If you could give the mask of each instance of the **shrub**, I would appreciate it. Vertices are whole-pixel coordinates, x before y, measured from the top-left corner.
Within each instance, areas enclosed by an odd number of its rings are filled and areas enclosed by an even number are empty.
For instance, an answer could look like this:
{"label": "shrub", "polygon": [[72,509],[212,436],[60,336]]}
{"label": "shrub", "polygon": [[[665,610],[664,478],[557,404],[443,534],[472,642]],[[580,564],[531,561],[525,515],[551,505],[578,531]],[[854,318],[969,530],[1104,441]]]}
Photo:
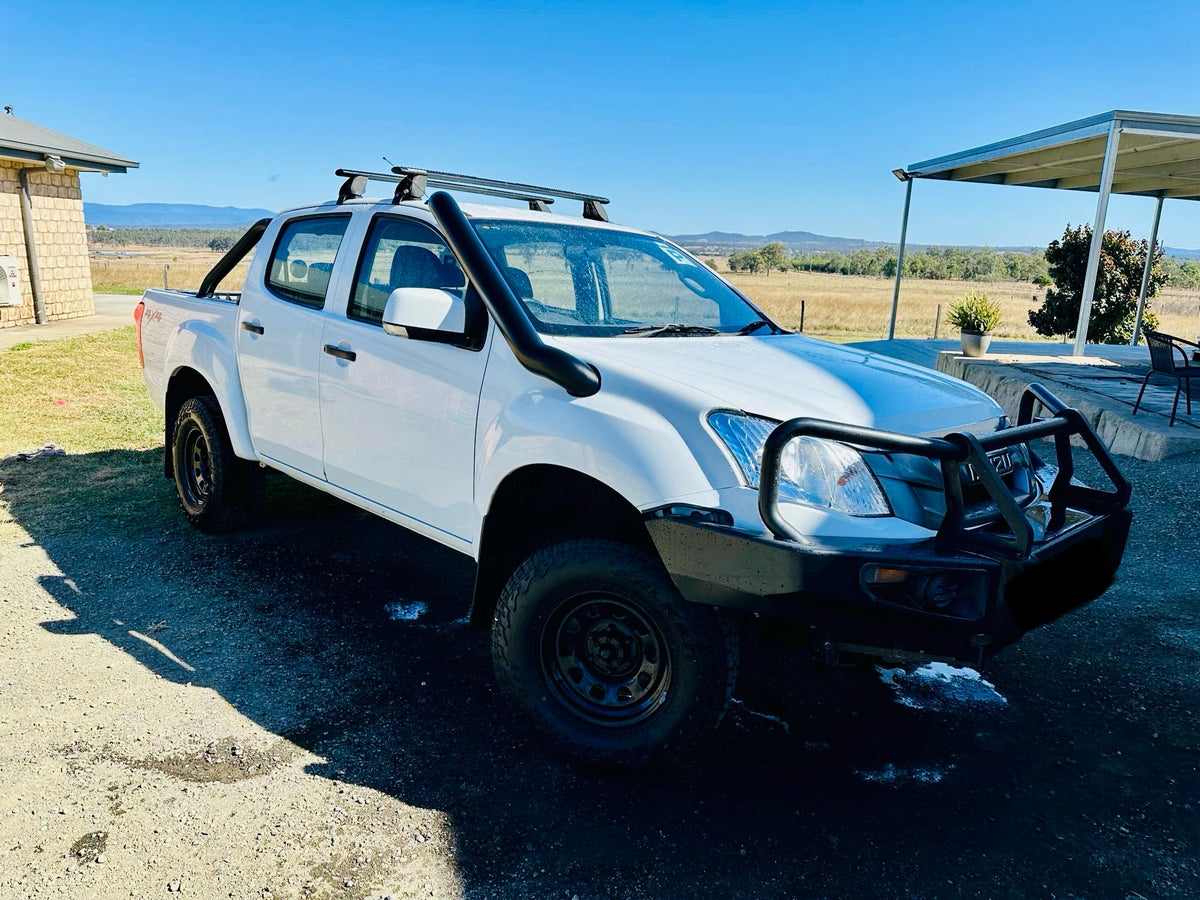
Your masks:
{"label": "shrub", "polygon": [[[1127,343],[1130,337],[1148,247],[1146,241],[1133,241],[1128,231],[1107,231],[1103,237],[1087,340],[1094,343]],[[1029,311],[1029,322],[1041,335],[1074,337],[1079,313],[1091,239],[1091,228],[1085,225],[1074,228],[1067,226],[1062,238],[1051,243],[1045,252],[1050,274],[1055,286],[1048,289],[1042,308]],[[1142,318],[1147,327],[1153,327],[1154,317],[1149,308],[1149,300],[1155,296],[1166,279],[1166,273],[1161,265],[1162,253],[1161,246],[1156,247],[1147,293],[1147,307]]]}
{"label": "shrub", "polygon": [[949,309],[948,322],[966,332],[979,333],[990,333],[999,325],[1001,311],[998,302],[988,297],[987,293],[971,291],[966,293],[963,297],[955,300]]}

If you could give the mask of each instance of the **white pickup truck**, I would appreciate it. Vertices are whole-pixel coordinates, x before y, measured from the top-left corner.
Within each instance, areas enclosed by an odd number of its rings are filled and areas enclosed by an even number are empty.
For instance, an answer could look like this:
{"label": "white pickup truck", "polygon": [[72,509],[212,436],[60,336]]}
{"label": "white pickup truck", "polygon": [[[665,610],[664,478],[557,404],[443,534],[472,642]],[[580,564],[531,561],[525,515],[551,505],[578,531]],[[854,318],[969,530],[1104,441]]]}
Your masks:
{"label": "white pickup truck", "polygon": [[[783,330],[718,275],[667,239],[607,222],[604,197],[398,166],[390,173],[347,172],[337,201],[295,209],[255,224],[195,291],[148,290],[135,315],[147,387],[165,414],[166,466],[188,520],[207,531],[250,523],[263,497],[263,467],[273,468],[470,556],[478,567],[470,621],[491,628],[494,668],[503,692],[559,750],[596,765],[635,768],[676,760],[714,731],[731,696],[739,663],[739,637],[750,627],[805,635],[804,646],[827,658],[984,660],[1031,629],[1099,596],[1115,578],[1130,527],[1129,486],[1085,420],[1033,385],[1014,424],[987,395],[954,378]],[[1112,487],[1088,488],[1074,478],[1072,440],[1094,454]],[[460,205],[447,189],[524,200],[527,208]],[[256,245],[241,293],[219,293],[218,283]],[[370,178],[396,184],[391,200],[363,199]],[[583,201],[582,219],[548,212],[555,198]],[[1044,464],[1029,443],[1045,437],[1054,460]]]}

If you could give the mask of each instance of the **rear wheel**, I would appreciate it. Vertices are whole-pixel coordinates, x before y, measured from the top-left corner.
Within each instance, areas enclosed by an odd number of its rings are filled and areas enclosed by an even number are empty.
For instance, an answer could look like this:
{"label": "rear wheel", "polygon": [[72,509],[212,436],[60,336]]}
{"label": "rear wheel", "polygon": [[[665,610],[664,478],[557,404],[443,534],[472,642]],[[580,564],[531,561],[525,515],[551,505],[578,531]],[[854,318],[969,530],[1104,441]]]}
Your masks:
{"label": "rear wheel", "polygon": [[533,554],[513,575],[500,598],[493,626],[493,662],[502,692],[554,746],[576,759],[604,767],[647,768],[677,761],[709,737],[721,720],[737,676],[738,652],[735,628],[713,609],[687,603],[681,598],[659,561],[640,549],[614,541],[582,540],[549,545]]}
{"label": "rear wheel", "polygon": [[264,475],[257,464],[239,458],[234,454],[216,398],[209,396],[198,396],[185,401],[181,406],[175,422],[171,450],[175,484],[182,509],[191,524],[207,532],[227,531],[251,524],[259,514],[264,494]]}

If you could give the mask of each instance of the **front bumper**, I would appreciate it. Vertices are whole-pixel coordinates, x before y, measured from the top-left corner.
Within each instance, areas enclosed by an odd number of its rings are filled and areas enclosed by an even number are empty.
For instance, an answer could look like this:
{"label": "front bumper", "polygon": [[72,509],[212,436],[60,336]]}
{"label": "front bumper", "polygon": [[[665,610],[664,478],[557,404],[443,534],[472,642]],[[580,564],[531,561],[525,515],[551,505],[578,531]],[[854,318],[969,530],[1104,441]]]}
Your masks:
{"label": "front bumper", "polygon": [[[825,650],[863,652],[891,658],[945,658],[978,663],[1029,631],[1097,598],[1111,585],[1123,556],[1132,516],[1128,508],[1130,487],[1086,421],[1038,385],[1031,385],[1023,399],[1017,426],[981,438],[956,433],[938,441],[800,418],[781,424],[769,438],[764,453],[760,509],[773,536],[744,533],[694,516],[667,514],[647,519],[646,526],[663,562],[683,596],[690,601],[786,618],[810,625]],[[805,433],[870,449],[924,455],[941,462],[948,511],[935,538],[919,542],[818,541],[793,532],[778,510],[778,459],[786,442]],[[1053,439],[1058,470],[1045,497],[1022,508],[989,461],[987,453],[1039,438]],[[1083,441],[1112,483],[1112,490],[1096,490],[1073,482],[1072,437]],[[978,473],[989,499],[982,510],[964,504],[961,476],[965,466]],[[1033,419],[1035,402],[1050,410],[1049,418]]]}

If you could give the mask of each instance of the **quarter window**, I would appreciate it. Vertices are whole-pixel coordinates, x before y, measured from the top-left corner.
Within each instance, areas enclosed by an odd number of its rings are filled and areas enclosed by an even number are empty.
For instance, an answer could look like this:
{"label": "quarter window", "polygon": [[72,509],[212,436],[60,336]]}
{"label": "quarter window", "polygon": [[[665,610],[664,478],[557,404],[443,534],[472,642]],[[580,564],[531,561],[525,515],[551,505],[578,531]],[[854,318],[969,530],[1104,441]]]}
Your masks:
{"label": "quarter window", "polygon": [[330,216],[294,220],[284,226],[276,243],[267,279],[269,287],[283,299],[315,309],[323,308],[336,256],[349,220],[347,216]]}

